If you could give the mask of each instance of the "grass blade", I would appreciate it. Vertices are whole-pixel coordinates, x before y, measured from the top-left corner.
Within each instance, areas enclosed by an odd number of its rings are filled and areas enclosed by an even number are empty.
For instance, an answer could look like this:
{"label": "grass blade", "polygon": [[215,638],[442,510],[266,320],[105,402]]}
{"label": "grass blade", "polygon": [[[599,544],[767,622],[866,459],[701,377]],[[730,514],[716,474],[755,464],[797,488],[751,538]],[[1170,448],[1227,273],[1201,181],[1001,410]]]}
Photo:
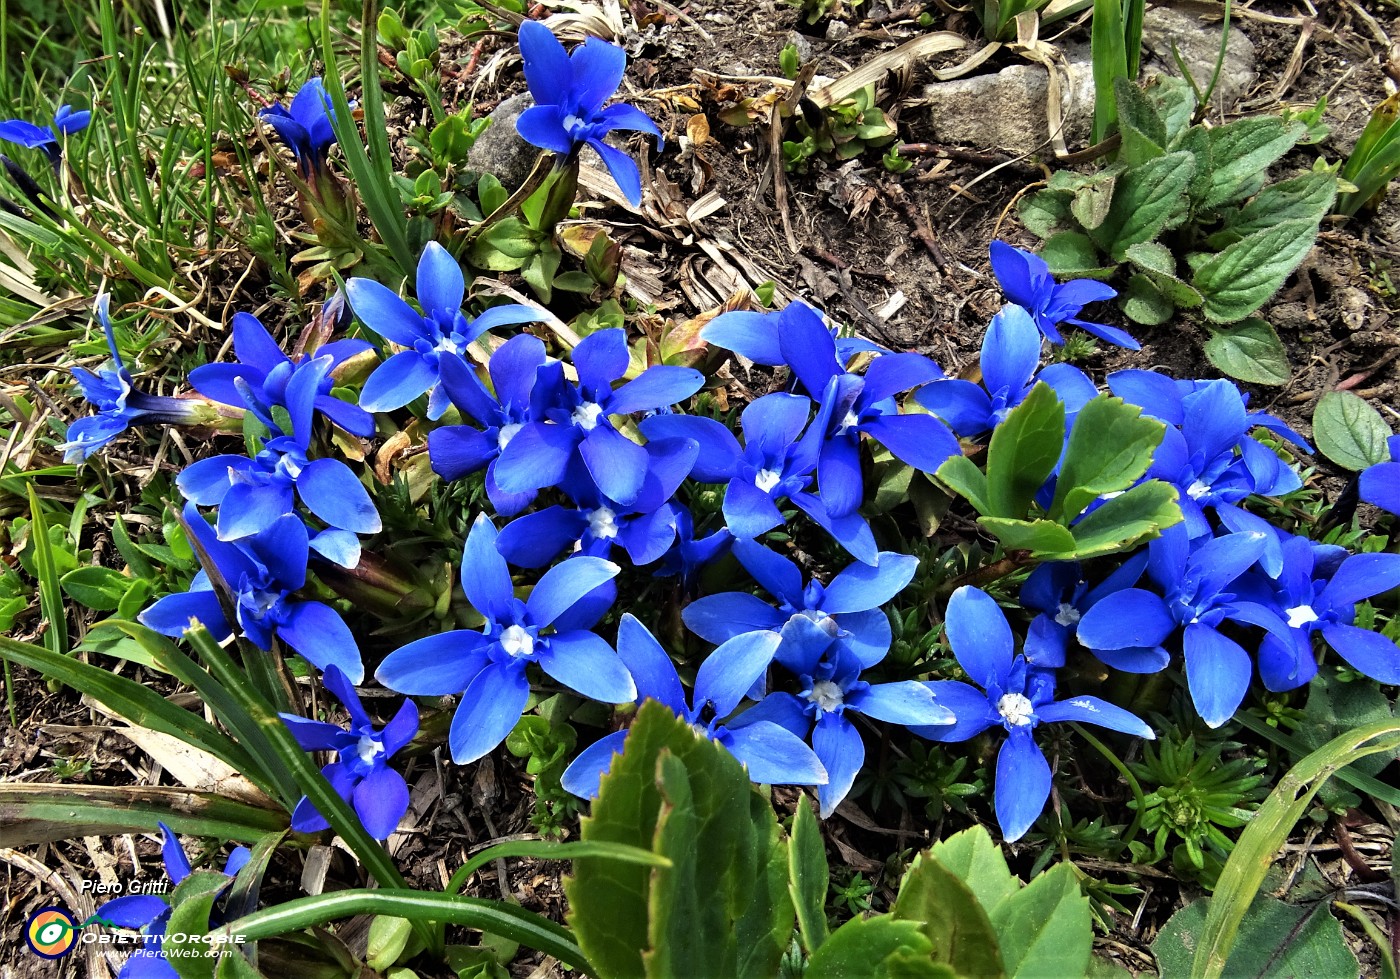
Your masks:
{"label": "grass blade", "polygon": [[30,535],[34,548],[41,612],[48,626],[44,636],[46,646],[56,654],[66,656],[69,649],[66,614],[55,560],[42,507],[31,481],[27,486],[31,515]]}
{"label": "grass blade", "polygon": [[31,784],[0,785],[0,846],[17,847],[93,835],[104,836],[143,831],[156,832],[162,820],[178,833],[228,840],[251,842],[287,829],[288,815],[230,799],[220,794],[169,787],[145,787]]}

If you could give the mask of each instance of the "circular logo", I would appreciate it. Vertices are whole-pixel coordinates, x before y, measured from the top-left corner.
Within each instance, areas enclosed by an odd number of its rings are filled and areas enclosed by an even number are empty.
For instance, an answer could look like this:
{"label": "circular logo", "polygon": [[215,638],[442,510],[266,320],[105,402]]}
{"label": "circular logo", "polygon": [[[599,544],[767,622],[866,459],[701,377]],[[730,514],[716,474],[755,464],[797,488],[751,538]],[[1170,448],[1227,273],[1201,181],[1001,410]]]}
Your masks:
{"label": "circular logo", "polygon": [[78,927],[75,920],[67,910],[60,907],[45,907],[31,915],[26,923],[25,937],[30,950],[42,958],[51,959],[61,958],[70,952],[76,943]]}

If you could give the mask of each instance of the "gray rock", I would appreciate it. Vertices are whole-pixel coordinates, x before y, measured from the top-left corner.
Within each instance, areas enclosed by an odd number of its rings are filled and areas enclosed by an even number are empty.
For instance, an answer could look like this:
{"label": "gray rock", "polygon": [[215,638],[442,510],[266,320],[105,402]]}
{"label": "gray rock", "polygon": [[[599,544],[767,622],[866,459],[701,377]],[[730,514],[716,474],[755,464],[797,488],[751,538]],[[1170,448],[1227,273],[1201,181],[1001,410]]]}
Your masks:
{"label": "gray rock", "polygon": [[784,47],[790,45],[796,48],[800,64],[805,64],[814,59],[814,50],[810,40],[806,35],[794,30],[789,32],[784,39]]}
{"label": "gray rock", "polygon": [[841,21],[832,20],[828,23],[825,34],[825,40],[834,42],[842,40],[850,34],[851,29],[849,25]]}
{"label": "gray rock", "polygon": [[529,94],[520,94],[504,100],[490,115],[491,123],[473,145],[468,157],[468,166],[477,171],[494,175],[504,186],[513,190],[521,185],[529,175],[542,151],[519,137],[515,127],[516,121],[523,111],[534,103]]}
{"label": "gray rock", "polygon": [[[924,91],[935,141],[976,146],[1019,154],[1033,152],[1045,146],[1049,137],[1046,108],[1049,88],[1047,70],[1036,64],[1018,64],[998,72],[930,84]],[[1219,50],[1219,30],[1186,13],[1158,7],[1147,11],[1144,20],[1144,77],[1161,73],[1180,74],[1171,55],[1173,41],[1199,86],[1206,86]],[[1068,67],[1061,74],[1061,105],[1066,143],[1083,146],[1089,136],[1093,113],[1094,95],[1091,57],[1087,43],[1063,45]],[[1254,83],[1254,46],[1242,33],[1232,27],[1225,61],[1213,100],[1220,107],[1230,107]]]}

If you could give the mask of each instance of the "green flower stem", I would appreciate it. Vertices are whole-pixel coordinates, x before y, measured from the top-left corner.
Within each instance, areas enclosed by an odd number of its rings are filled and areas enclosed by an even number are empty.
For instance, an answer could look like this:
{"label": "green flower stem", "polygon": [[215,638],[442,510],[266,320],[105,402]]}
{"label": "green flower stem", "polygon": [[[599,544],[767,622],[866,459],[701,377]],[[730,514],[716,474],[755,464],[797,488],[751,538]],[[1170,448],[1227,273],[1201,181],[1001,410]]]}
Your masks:
{"label": "green flower stem", "polygon": [[1122,846],[1126,848],[1137,838],[1143,815],[1146,809],[1145,797],[1139,782],[1121,759],[1101,741],[1077,722],[1070,722],[1070,727],[1101,754],[1119,773],[1127,784],[1133,796],[1134,804],[1134,816],[1122,839]]}
{"label": "green flower stem", "polygon": [[[549,153],[544,153],[540,157],[524,183],[498,208],[467,232],[464,239],[464,248],[470,248],[477,238],[494,224],[519,212],[521,204],[543,185],[546,179],[567,162]],[[575,157],[574,162],[575,169],[578,164]]]}

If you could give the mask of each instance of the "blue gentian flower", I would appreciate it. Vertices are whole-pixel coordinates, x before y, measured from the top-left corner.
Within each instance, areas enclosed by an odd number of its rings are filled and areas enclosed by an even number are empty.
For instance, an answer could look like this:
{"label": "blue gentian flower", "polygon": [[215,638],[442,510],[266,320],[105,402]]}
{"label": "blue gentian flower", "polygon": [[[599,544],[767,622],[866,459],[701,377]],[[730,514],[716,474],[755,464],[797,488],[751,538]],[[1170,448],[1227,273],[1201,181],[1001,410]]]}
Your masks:
{"label": "blue gentian flower", "polygon": [[1019,599],[1023,607],[1038,613],[1029,625],[1023,648],[1024,657],[1032,667],[1057,668],[1065,665],[1068,646],[1084,613],[1108,595],[1136,584],[1148,561],[1148,552],[1144,548],[1127,559],[1098,585],[1090,587],[1078,562],[1045,562],[1037,565],[1020,588]]}
{"label": "blue gentian flower", "polygon": [[614,547],[622,547],[635,567],[646,565],[661,558],[675,541],[675,519],[667,505],[693,466],[700,446],[692,440],[673,439],[650,442],[644,447],[649,462],[641,490],[632,504],[623,504],[600,493],[590,480],[565,481],[563,488],[575,505],[571,507],[557,505],[515,518],[502,529],[496,545],[509,563],[524,568],[544,567],[562,552],[574,551],[599,557],[610,558]]}
{"label": "blue gentian flower", "polygon": [[[650,698],[664,705],[707,737],[723,746],[745,766],[752,781],[762,784],[822,785],[828,775],[811,749],[799,738],[773,723],[761,722],[730,728],[721,723],[733,713],[745,693],[767,668],[779,640],[775,634],[765,631],[740,634],[720,645],[699,666],[692,699],[689,704],[672,659],[643,624],[629,613],[624,613],[619,627],[616,652],[636,681],[638,704]],[[623,750],[627,730],[611,733],[582,751],[565,771],[560,781],[567,791],[584,798],[597,797],[601,777],[609,772],[613,756]]]}
{"label": "blue gentian flower", "polygon": [[573,156],[585,142],[598,153],[621,190],[634,207],[641,205],[640,176],[635,162],[626,154],[606,144],[602,137],[615,130],[639,131],[656,136],[659,150],[662,144],[661,133],[649,116],[632,105],[616,104],[603,109],[603,103],[616,92],[625,71],[626,53],[621,47],[590,36],[569,55],[551,31],[541,23],[527,20],[519,26],[519,42],[528,89],[536,104],[524,111],[516,121],[517,133],[530,144],[560,154]]}
{"label": "blue gentian flower", "polygon": [[831,517],[846,517],[858,509],[864,494],[860,456],[861,433],[871,436],[902,461],[925,472],[934,472],[948,457],[960,453],[958,441],[943,423],[926,413],[901,414],[894,395],[944,377],[942,371],[932,360],[915,353],[886,354],[873,360],[862,377],[845,371],[833,337],[814,309],[796,301],[779,314],[767,315],[784,318],[779,331],[779,350],[806,392],[821,406],[815,427],[823,433],[817,466],[819,495]]}
{"label": "blue gentian flower", "polygon": [[293,151],[302,179],[311,182],[324,170],[330,146],[336,142],[333,124],[333,110],[331,100],[320,77],[314,77],[305,82],[293,98],[289,109],[275,103],[260,111],[259,118],[274,128],[285,145]]}
{"label": "blue gentian flower", "polygon": [[940,742],[963,742],[998,724],[1008,732],[998,754],[995,777],[994,808],[1004,837],[1009,843],[1023,836],[1044,808],[1051,789],[1051,768],[1032,734],[1036,724],[1069,721],[1088,723],[1151,740],[1156,736],[1136,715],[1093,696],[1078,696],[1066,701],[1054,701],[1054,672],[1031,667],[1023,656],[1015,655],[1013,634],[1002,610],[990,596],[976,587],[962,586],[949,599],[945,620],[946,635],[957,661],[975,686],[957,681],[933,681],[928,683],[939,703],[951,709],[957,720],[953,726],[912,729],[920,736]]}
{"label": "blue gentian flower", "polygon": [[[1154,371],[1132,369],[1117,371],[1109,374],[1105,380],[1112,393],[1126,401],[1142,408],[1145,414],[1178,428],[1187,424],[1186,398],[1211,386],[1221,384],[1219,380],[1176,379]],[[1262,428],[1308,452],[1314,451],[1304,438],[1275,415],[1261,411],[1247,411],[1248,426]],[[1249,395],[1230,384],[1243,407],[1248,408]]]}
{"label": "blue gentian flower", "polygon": [[451,482],[486,467],[485,487],[492,505],[500,516],[514,516],[530,504],[537,495],[536,489],[512,494],[502,489],[496,479],[496,465],[502,450],[526,424],[536,420],[534,393],[541,369],[548,359],[543,342],[530,334],[520,334],[508,340],[493,352],[487,365],[493,390],[488,390],[467,360],[451,357],[439,359],[442,386],[452,404],[481,427],[464,424],[438,427],[428,434],[429,456],[434,473]]}
{"label": "blue gentian flower", "polygon": [[[376,840],[384,840],[396,830],[408,807],[411,796],[403,776],[388,765],[388,760],[414,737],[420,724],[416,704],[407,698],[395,716],[380,730],[376,730],[365,711],[353,684],[337,666],[328,666],[322,678],[325,686],[347,709],[350,715],[350,729],[285,713],[279,714],[301,747],[308,751],[336,751],[337,757],[321,771],[340,797],[352,805],[367,833]],[[305,795],[292,813],[291,828],[297,832],[314,833],[329,829],[329,823]]]}
{"label": "blue gentian flower", "polygon": [[959,379],[936,380],[915,391],[914,399],[963,437],[973,437],[989,431],[1004,420],[1011,410],[1023,402],[1037,382],[1049,383],[1066,407],[1067,430],[1078,411],[1098,394],[1094,384],[1083,372],[1067,363],[1053,364],[1036,373],[1041,351],[1041,337],[1028,313],[1019,306],[1010,305],[1003,308],[993,319],[984,337],[980,357],[982,385]]}
{"label": "blue gentian flower", "polygon": [[98,414],[76,420],[68,428],[65,442],[58,446],[68,463],[82,462],[134,425],[159,424],[199,424],[214,421],[218,413],[205,402],[146,394],[135,389],[133,377],[122,361],[109,316],[109,294],[103,293],[96,298],[95,311],[101,323],[112,358],[112,367],[99,370],[96,374],[79,367],[70,368],[86,399],[98,409]]}
{"label": "blue gentian flower", "polygon": [[1385,553],[1346,554],[1343,549],[1317,544],[1295,535],[1282,542],[1282,571],[1265,584],[1260,600],[1278,610],[1289,626],[1287,635],[1265,634],[1258,651],[1259,673],[1265,687],[1274,692],[1290,690],[1308,683],[1317,671],[1312,639],[1317,634],[1354,669],[1388,685],[1400,684],[1400,650],[1395,642],[1377,632],[1353,626],[1356,604],[1400,585],[1400,555]]}
{"label": "blue gentian flower", "polygon": [[1193,546],[1185,525],[1177,523],[1149,544],[1148,574],[1162,592],[1161,596],[1142,588],[1125,588],[1105,597],[1083,615],[1077,629],[1078,641],[1111,667],[1129,672],[1153,672],[1165,666],[1169,658],[1162,644],[1180,630],[1188,685],[1196,710],[1209,727],[1219,727],[1231,717],[1245,696],[1253,670],[1248,652],[1219,629],[1227,621],[1258,626],[1289,642],[1288,628],[1278,610],[1244,598],[1232,587],[1235,581],[1261,559],[1268,543],[1267,534],[1247,532],[1227,534]]}
{"label": "blue gentian flower", "polygon": [[463,553],[462,584],[469,603],[486,621],[481,633],[455,630],[417,640],[388,655],[375,674],[380,684],[411,696],[462,695],[448,734],[453,760],[460,765],[477,760],[500,744],[518,721],[530,694],[526,666],[536,662],[547,675],[585,697],[609,703],[627,703],[635,699],[637,690],[625,666],[605,640],[589,631],[603,611],[588,605],[579,610],[580,600],[621,571],[616,564],[588,555],[569,558],[547,571],[524,602],[516,598],[508,565],[496,547],[497,530],[483,513],[469,532]]}
{"label": "blue gentian flower", "polygon": [[0,139],[30,148],[41,149],[56,167],[61,159],[60,136],[72,135],[84,129],[90,124],[91,112],[87,110],[75,111],[71,105],[64,104],[56,111],[51,126],[40,126],[22,119],[0,120]]}
{"label": "blue gentian flower", "polygon": [[[96,915],[112,925],[140,931],[145,941],[144,947],[131,954],[118,974],[118,979],[178,979],[178,974],[166,959],[162,949],[172,910],[167,896],[136,894],[113,899],[96,909]],[[162,854],[167,876],[172,887],[176,887],[193,872],[190,862],[174,832],[162,822],[157,824],[163,833]],[[251,850],[240,845],[230,853],[222,873],[231,881],[251,858]],[[224,922],[227,913],[217,906],[211,910],[210,925],[216,927]]]}
{"label": "blue gentian flower", "polygon": [[265,532],[230,543],[220,540],[192,503],[185,505],[184,524],[209,560],[185,592],[163,596],[138,616],[140,622],[158,633],[180,638],[195,618],[220,642],[232,635],[234,623],[228,623],[213,581],[217,580],[226,585],[236,611],[236,623],[243,635],[261,650],[272,652],[274,636],[321,670],[336,666],[357,684],[365,674],[355,639],[335,609],[321,602],[293,600],[292,595],[305,585],[309,546],[305,524],[294,514],[276,519]]}
{"label": "blue gentian flower", "polygon": [[804,640],[794,630],[814,623],[827,635],[844,643],[862,668],[876,664],[888,653],[892,637],[889,620],[882,607],[906,587],[918,568],[916,556],[880,551],[876,565],[853,563],[840,572],[825,586],[815,579],[806,583],[798,566],[778,553],[752,540],[737,540],[732,551],[751,576],[780,602],[777,608],[746,592],[728,592],[704,596],[684,607],[681,618],[690,630],[713,644],[723,642],[743,632],[762,629],[777,632],[785,638],[776,655],[780,663],[797,673],[810,657],[799,648]]}
{"label": "blue gentian flower", "polygon": [[260,402],[245,379],[234,379],[234,386],[272,434],[254,458],[232,454],[213,456],[188,465],[175,480],[184,498],[201,506],[218,506],[218,538],[227,541],[264,532],[278,519],[294,513],[296,499],[333,530],[356,534],[377,533],[383,524],[365,487],[343,461],[328,458],[309,460],[307,456],[312,435],[314,411],[334,357],[329,355],[301,361],[288,370],[282,392],[292,432],[282,432],[270,406]]}
{"label": "blue gentian flower", "polygon": [[698,575],[703,568],[729,551],[736,538],[725,526],[707,535],[696,537],[693,515],[688,507],[678,502],[669,506],[676,541],[662,558],[659,569],[654,573],[658,576],[679,576],[682,591],[692,595],[698,587]]}
{"label": "blue gentian flower", "polygon": [[[720,314],[701,330],[700,338],[709,344],[730,350],[758,364],[769,366],[784,366],[789,362],[782,351],[780,338],[787,327],[797,320],[813,317],[822,322],[820,314],[806,303],[794,301],[781,310],[768,312],[734,311]],[[832,337],[838,359],[844,365],[856,354],[861,352],[888,353],[883,347],[862,338],[837,336],[836,329],[825,327]]]}
{"label": "blue gentian flower", "polygon": [[1011,302],[1024,309],[1032,316],[1039,331],[1053,344],[1064,344],[1058,328],[1061,323],[1077,326],[1111,344],[1133,350],[1141,347],[1126,331],[1103,324],[1077,319],[1084,305],[1114,298],[1118,292],[1104,283],[1089,279],[1078,279],[1057,285],[1043,259],[1032,253],[995,240],[990,247],[991,265],[1003,292]]}
{"label": "blue gentian flower", "polygon": [[273,405],[287,407],[289,382],[296,368],[313,358],[330,357],[329,371],[320,379],[313,406],[347,432],[363,438],[373,437],[375,430],[374,418],[360,407],[336,398],[330,393],[334,382],[330,373],[350,358],[373,348],[366,340],[346,339],[324,344],[311,355],[303,354],[294,361],[283,352],[259,320],[251,314],[239,312],[232,319],[233,347],[239,362],[201,365],[190,372],[189,379],[192,386],[208,398],[228,405],[259,408],[268,413]]}
{"label": "blue gentian flower", "polygon": [[850,553],[865,564],[876,564],[877,552],[870,526],[857,512],[840,517],[830,515],[821,499],[808,491],[821,447],[823,430],[807,424],[812,407],[808,397],[777,392],[758,398],[745,407],[740,418],[746,444],[742,448],[728,428],[714,419],[681,415],[656,415],[643,419],[638,426],[648,439],[689,438],[700,443],[700,453],[691,477],[698,482],[727,484],[722,508],[728,530],[738,539],[752,539],[785,522],[777,502],[788,498]]}
{"label": "blue gentian flower", "polygon": [[1400,514],[1400,434],[1389,438],[1387,442],[1390,457],[1390,461],[1378,463],[1369,467],[1360,474],[1359,481],[1360,498],[1368,503],[1395,514]]}
{"label": "blue gentian flower", "polygon": [[828,818],[848,793],[865,761],[865,747],[861,735],[847,714],[859,713],[890,724],[926,728],[955,724],[956,718],[948,708],[938,703],[929,685],[915,681],[870,684],[859,677],[866,664],[841,638],[833,636],[806,618],[796,630],[785,630],[785,645],[791,652],[786,664],[799,679],[800,693],[773,692],[731,724],[734,731],[744,731],[750,723],[773,723],[802,738],[808,738],[828,775],[828,781],[817,788],[821,818]]}
{"label": "blue gentian flower", "polygon": [[370,412],[390,411],[401,407],[431,390],[427,416],[436,421],[448,407],[448,397],[438,384],[440,357],[461,357],[465,348],[486,331],[503,326],[540,321],[543,313],[517,303],[492,307],[470,321],[461,310],[466,285],[460,266],[447,250],[433,240],[425,247],[417,269],[416,290],[422,313],[415,311],[402,298],[375,280],[359,277],[348,279],[345,289],[349,304],[361,322],[382,337],[404,348],[378,367],[363,386],[359,406]]}
{"label": "blue gentian flower", "polygon": [[658,409],[687,399],[702,387],[705,376],[694,369],[663,365],[649,367],[635,379],[614,390],[612,384],[624,376],[630,363],[625,329],[612,327],[589,334],[572,350],[572,361],[578,377],[578,386],[566,383],[536,383],[537,420],[517,431],[501,452],[494,472],[500,488],[510,493],[531,491],[561,484],[572,473],[586,472],[602,495],[625,506],[633,505],[641,492],[650,461],[643,447],[620,433],[614,426],[611,417]]}

